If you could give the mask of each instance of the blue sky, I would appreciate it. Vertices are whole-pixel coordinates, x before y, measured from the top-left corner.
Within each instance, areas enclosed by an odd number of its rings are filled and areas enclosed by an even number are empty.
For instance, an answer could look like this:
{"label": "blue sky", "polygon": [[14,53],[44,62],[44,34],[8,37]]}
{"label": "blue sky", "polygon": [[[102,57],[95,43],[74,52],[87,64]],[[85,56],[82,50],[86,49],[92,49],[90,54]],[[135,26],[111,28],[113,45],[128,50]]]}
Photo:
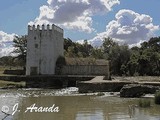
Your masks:
{"label": "blue sky", "polygon": [[[10,45],[15,34],[19,35],[23,35],[27,34],[27,25],[40,24],[51,24],[53,23],[63,28],[65,32],[64,37],[72,39],[73,41],[77,41],[81,42],[86,38],[91,44],[99,46],[102,42],[104,37],[111,37],[115,39],[115,41],[129,44],[130,45],[138,45],[142,42],[147,40],[151,37],[156,36],[160,36],[160,32],[159,28],[160,22],[160,16],[158,12],[160,4],[160,0],[1,0],[0,9],[0,56],[5,55],[14,48]],[[10,42],[10,44],[7,43]]]}

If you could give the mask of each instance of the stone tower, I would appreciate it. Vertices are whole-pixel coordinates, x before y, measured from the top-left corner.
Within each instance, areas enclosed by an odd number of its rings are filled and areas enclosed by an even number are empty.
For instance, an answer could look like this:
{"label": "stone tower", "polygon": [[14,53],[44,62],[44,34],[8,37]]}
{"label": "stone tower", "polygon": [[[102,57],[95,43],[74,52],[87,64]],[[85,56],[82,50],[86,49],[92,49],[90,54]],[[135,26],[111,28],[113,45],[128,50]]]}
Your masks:
{"label": "stone tower", "polygon": [[43,26],[36,25],[38,26],[32,25],[34,26],[28,26],[27,46],[27,54],[26,71],[26,75],[50,75],[55,74],[55,71],[56,61],[59,56],[63,56],[64,47],[63,46],[64,41],[63,38],[63,29],[59,28],[61,27],[56,26],[53,24],[52,26],[48,25],[47,26],[41,25]]}

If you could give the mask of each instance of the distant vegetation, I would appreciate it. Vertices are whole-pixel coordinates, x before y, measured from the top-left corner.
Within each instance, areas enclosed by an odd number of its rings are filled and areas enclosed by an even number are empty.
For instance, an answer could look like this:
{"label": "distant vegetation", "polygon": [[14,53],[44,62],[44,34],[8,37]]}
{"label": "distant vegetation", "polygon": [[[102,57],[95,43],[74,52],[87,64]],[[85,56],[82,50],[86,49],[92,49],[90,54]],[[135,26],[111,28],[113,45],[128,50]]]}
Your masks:
{"label": "distant vegetation", "polygon": [[122,76],[120,75],[133,76],[142,76],[147,75],[152,76],[156,76],[160,75],[160,37],[153,37],[155,38],[151,38],[148,42],[143,42],[140,47],[135,47],[129,48],[129,46],[125,44],[121,45],[120,45],[110,38],[105,38],[101,47],[94,47],[92,46],[85,40],[83,44],[81,44],[74,42],[69,39],[65,39],[64,50],[65,48],[65,56],[72,57],[86,57],[100,59],[105,59],[110,61],[111,69],[111,74],[113,75],[117,75]]}
{"label": "distant vegetation", "polygon": [[26,83],[24,82],[13,82],[0,80],[0,88],[21,88],[26,86]]}
{"label": "distant vegetation", "polygon": [[[153,76],[159,76],[160,74],[160,37],[153,37],[155,38],[151,38],[148,42],[143,42],[140,47],[135,47],[129,48],[129,46],[125,44],[119,45],[121,44],[116,43],[112,38],[105,38],[101,47],[94,47],[87,42],[85,39],[83,44],[82,44],[75,42],[68,38],[69,39],[64,39],[64,51],[65,57],[82,58],[101,59],[105,59],[110,61],[111,73],[112,75],[116,75],[120,76],[124,75],[129,76],[142,76],[146,75]],[[0,65],[13,66],[24,66],[25,69],[26,57],[26,45],[27,39],[26,41],[26,36],[16,36],[14,40],[14,46],[16,50],[12,52],[19,54],[18,55],[17,57],[13,57],[9,56],[0,58]]]}

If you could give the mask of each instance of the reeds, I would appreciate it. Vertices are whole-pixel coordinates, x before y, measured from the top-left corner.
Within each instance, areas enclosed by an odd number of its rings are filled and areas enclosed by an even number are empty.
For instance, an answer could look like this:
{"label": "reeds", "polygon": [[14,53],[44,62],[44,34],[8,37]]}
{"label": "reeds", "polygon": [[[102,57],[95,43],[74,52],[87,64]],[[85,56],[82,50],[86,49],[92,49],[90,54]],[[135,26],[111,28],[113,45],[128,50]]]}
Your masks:
{"label": "reeds", "polygon": [[150,107],[151,105],[151,101],[148,99],[139,99],[139,107]]}

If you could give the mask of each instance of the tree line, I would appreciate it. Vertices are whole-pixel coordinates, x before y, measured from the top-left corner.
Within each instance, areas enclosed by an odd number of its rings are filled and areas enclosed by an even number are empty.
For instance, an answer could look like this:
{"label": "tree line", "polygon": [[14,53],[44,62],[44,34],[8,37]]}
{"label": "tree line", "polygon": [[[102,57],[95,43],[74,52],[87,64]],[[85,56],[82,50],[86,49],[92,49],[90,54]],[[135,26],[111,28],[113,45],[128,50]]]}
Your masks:
{"label": "tree line", "polygon": [[93,47],[92,45],[88,44],[87,40],[84,40],[84,43],[82,44],[75,42],[69,39],[64,39],[64,42],[65,56],[70,57],[88,57],[98,59],[105,59],[110,61],[111,73],[112,75],[116,75],[120,76],[124,75],[129,76],[135,76],[133,75],[139,76],[137,75],[143,76],[145,75],[156,76],[160,75],[160,37],[154,37],[149,40],[142,43],[140,47],[135,46],[130,48],[127,44],[120,44],[116,43],[113,39],[108,37],[104,39],[103,44],[99,47]]}
{"label": "tree line", "polygon": [[[110,61],[111,74],[114,75],[123,76],[121,75],[132,76],[137,75],[143,76],[145,75],[156,76],[160,75],[160,37],[154,37],[149,40],[142,43],[140,47],[135,46],[130,48],[127,44],[120,44],[116,43],[113,39],[108,37],[109,38],[104,38],[104,40],[101,46],[99,47],[94,47],[87,42],[87,40],[84,40],[83,44],[82,44],[75,42],[68,38],[64,38],[64,53],[65,57],[86,58],[105,59]],[[0,58],[0,65],[13,65],[17,66],[17,65],[21,66],[25,66],[26,61],[27,41],[26,36],[15,36],[14,40],[13,41],[13,45],[16,49],[12,52],[14,53],[18,53],[16,57],[7,56]]]}

